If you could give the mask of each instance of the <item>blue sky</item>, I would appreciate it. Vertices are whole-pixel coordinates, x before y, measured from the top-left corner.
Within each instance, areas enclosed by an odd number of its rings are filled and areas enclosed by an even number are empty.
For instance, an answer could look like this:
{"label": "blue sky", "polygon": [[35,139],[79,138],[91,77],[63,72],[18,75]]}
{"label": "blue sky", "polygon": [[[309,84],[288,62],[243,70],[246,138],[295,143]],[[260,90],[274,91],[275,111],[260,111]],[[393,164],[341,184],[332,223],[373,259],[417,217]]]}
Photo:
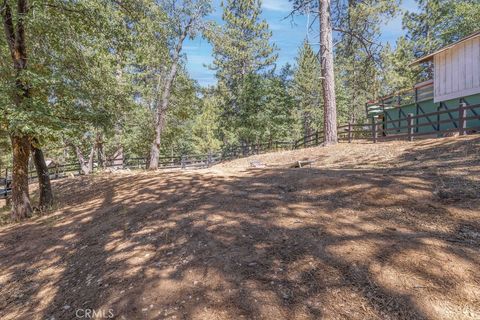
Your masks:
{"label": "blue sky", "polygon": [[[291,5],[288,0],[263,0],[262,8],[263,10],[262,16],[268,23],[273,34],[271,42],[276,44],[279,49],[277,64],[280,67],[288,63],[294,64],[298,49],[305,38],[307,34],[307,18],[296,16],[293,21],[290,19],[284,19],[291,10]],[[198,81],[200,85],[205,86],[211,85],[217,83],[213,72],[203,65],[211,64],[212,60],[212,46],[204,39],[199,37],[193,40],[188,40],[184,48],[187,59],[187,69],[193,79]],[[382,27],[382,34],[380,41],[384,43],[389,42],[394,44],[396,39],[404,33],[401,27],[401,16],[385,23]],[[222,10],[220,6],[221,0],[212,0],[215,10],[207,19],[221,23]],[[415,4],[414,0],[403,0],[402,9],[411,11],[415,10]],[[311,42],[318,42],[318,40],[312,38]]]}

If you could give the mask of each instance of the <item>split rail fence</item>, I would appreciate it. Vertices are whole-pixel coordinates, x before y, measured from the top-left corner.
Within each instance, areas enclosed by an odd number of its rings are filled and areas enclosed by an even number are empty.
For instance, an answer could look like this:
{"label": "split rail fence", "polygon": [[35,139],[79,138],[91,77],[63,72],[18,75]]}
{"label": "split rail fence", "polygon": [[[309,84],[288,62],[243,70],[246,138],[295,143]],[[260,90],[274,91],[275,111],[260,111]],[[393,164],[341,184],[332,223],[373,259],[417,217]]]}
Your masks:
{"label": "split rail fence", "polygon": [[[339,141],[351,142],[355,140],[371,141],[375,143],[390,140],[405,140],[412,141],[417,138],[441,137],[447,134],[454,134],[463,135],[480,131],[480,127],[469,126],[469,121],[480,119],[480,104],[470,105],[463,103],[457,108],[418,115],[408,114],[403,118],[392,120],[384,120],[379,121],[375,119],[369,124],[355,124],[351,123],[337,127]],[[318,131],[294,142],[282,141],[273,141],[266,143],[238,146],[225,146],[224,151],[200,155],[185,155],[160,158],[159,169],[169,169],[206,168],[223,161],[274,151],[298,149],[322,145],[324,138],[323,131]],[[59,165],[49,169],[51,179],[57,179],[72,175],[81,175],[82,171],[78,162],[69,164]],[[106,168],[119,169],[148,169],[148,158],[132,158],[126,157],[121,165],[111,163],[106,165]],[[6,197],[11,191],[11,177],[9,169],[5,169],[4,178],[0,178],[0,197]],[[446,123],[453,124],[455,128],[441,129],[441,125]],[[431,125],[431,130],[421,133],[418,128]],[[36,180],[36,172],[32,170],[29,174],[30,181]],[[390,123],[395,123],[396,127],[388,128]],[[444,114],[448,114],[448,119],[442,120]]]}

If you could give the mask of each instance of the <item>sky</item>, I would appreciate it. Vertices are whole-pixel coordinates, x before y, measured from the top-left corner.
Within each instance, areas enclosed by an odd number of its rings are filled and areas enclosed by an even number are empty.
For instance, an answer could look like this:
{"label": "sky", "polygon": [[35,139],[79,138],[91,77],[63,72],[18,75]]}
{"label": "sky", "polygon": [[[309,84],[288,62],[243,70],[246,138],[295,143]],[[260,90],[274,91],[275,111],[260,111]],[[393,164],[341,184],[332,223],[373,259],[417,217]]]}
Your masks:
{"label": "sky", "polygon": [[[271,40],[278,48],[279,57],[277,61],[278,69],[287,63],[294,65],[299,47],[307,36],[307,17],[301,16],[296,16],[293,20],[289,18],[285,19],[291,11],[291,5],[288,0],[263,0],[262,7],[262,18],[266,20],[273,34]],[[196,80],[202,86],[214,85],[216,82],[214,71],[208,69],[206,66],[212,63],[212,46],[204,39],[198,36],[196,39],[188,40],[185,44],[184,51],[186,55],[187,69],[191,77]],[[401,22],[401,15],[381,25],[382,34],[379,40],[385,44],[388,42],[394,45],[397,38],[404,34]],[[206,19],[222,23],[222,9],[220,6],[221,0],[213,0],[214,11]],[[402,0],[402,10],[414,11],[416,6],[414,0]],[[314,43],[319,41],[311,37],[310,41]]]}

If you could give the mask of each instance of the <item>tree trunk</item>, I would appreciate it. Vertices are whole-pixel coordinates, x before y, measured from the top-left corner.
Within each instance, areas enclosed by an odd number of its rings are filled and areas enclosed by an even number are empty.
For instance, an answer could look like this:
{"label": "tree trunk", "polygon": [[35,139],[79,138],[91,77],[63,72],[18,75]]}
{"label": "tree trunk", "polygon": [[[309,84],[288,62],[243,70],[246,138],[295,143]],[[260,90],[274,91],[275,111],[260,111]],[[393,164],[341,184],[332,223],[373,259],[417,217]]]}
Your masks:
{"label": "tree trunk", "polygon": [[104,146],[104,143],[102,135],[100,132],[97,132],[96,137],[96,142],[97,158],[98,166],[103,169],[107,168],[106,167],[106,159],[103,146]]}
{"label": "tree trunk", "polygon": [[320,39],[322,74],[322,83],[324,106],[324,141],[326,145],[337,144],[337,116],[335,90],[334,64],[333,59],[333,48],[332,29],[330,9],[330,0],[319,0],[320,30]]}
{"label": "tree trunk", "polygon": [[[23,74],[27,67],[27,57],[25,35],[25,18],[29,9],[28,0],[17,0],[17,10],[18,18],[14,19],[11,8],[7,0],[0,7],[0,13],[3,19],[3,23],[6,42],[10,53],[15,71],[15,81],[16,89],[14,92],[15,104],[16,108],[20,110],[23,106],[23,100],[29,98],[29,87],[26,81],[27,77]],[[18,132],[12,132],[11,136],[13,155],[12,188],[12,218],[15,220],[20,220],[31,216],[32,210],[29,199],[28,180],[28,165],[30,149],[30,143],[28,137]]]}
{"label": "tree trunk", "polygon": [[40,210],[44,210],[53,207],[53,194],[51,186],[50,178],[47,165],[44,158],[43,151],[32,144],[31,147],[32,151],[32,155],[38,177],[40,196],[39,206]]}
{"label": "tree trunk", "polygon": [[88,162],[86,162],[81,150],[80,149],[77,145],[73,145],[74,149],[82,171],[85,175],[90,175],[93,171],[93,160],[95,153],[95,147],[96,146],[92,147],[89,157]]}
{"label": "tree trunk", "polygon": [[161,98],[160,103],[157,103],[156,110],[155,133],[155,138],[152,144],[151,148],[149,169],[154,170],[158,169],[161,140],[161,136],[165,127],[166,113],[169,106],[169,101],[171,93],[171,89],[177,73],[179,60],[183,45],[183,43],[188,35],[190,29],[193,22],[191,19],[180,35],[176,46],[173,52],[171,69],[170,70],[165,81]]}
{"label": "tree trunk", "polygon": [[18,221],[31,217],[32,213],[32,208],[30,202],[29,196],[28,173],[28,166],[30,151],[30,143],[28,137],[24,136],[12,135],[11,138],[13,154],[12,188],[12,210],[11,215],[13,220]]}
{"label": "tree trunk", "polygon": [[161,141],[161,137],[165,126],[166,114],[168,108],[171,91],[172,86],[177,73],[178,65],[178,56],[172,64],[171,69],[165,83],[163,92],[161,100],[156,112],[155,131],[155,139],[153,143],[152,143],[149,169],[154,170],[158,169],[159,161],[159,157]]}
{"label": "tree trunk", "polygon": [[165,111],[162,112],[158,111],[157,114],[155,124],[155,139],[153,143],[152,143],[150,155],[149,168],[150,170],[154,170],[158,169],[160,152],[161,140],[162,135],[165,125]]}
{"label": "tree trunk", "polygon": [[304,119],[304,125],[303,123],[304,129],[304,137],[306,140],[306,137],[312,134],[311,117],[311,113],[307,111],[306,110],[303,114]]}

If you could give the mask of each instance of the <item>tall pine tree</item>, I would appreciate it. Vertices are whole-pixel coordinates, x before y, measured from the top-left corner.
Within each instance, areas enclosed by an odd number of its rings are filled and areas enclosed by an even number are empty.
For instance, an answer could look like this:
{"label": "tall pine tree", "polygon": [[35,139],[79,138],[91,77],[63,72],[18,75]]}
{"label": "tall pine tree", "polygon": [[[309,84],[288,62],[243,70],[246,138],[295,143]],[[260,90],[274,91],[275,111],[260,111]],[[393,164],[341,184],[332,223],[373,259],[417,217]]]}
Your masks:
{"label": "tall pine tree", "polygon": [[[213,52],[214,60],[211,68],[215,71],[225,103],[224,118],[224,126],[236,132],[246,132],[246,128],[240,128],[245,123],[251,123],[252,117],[246,110],[258,110],[258,106],[246,105],[254,100],[246,99],[244,91],[251,89],[252,82],[259,81],[254,75],[269,68],[276,60],[275,47],[269,43],[271,33],[265,20],[261,20],[261,0],[228,0],[222,3],[224,25],[213,29],[209,36],[214,48]],[[244,143],[249,143],[252,135],[243,136],[237,135],[237,139]]]}
{"label": "tall pine tree", "polygon": [[477,30],[480,22],[480,2],[477,0],[416,0],[418,8],[415,12],[407,12],[404,17],[403,22],[403,26],[407,31],[407,39],[411,41],[413,45],[415,56],[419,57],[423,55],[428,54],[441,47],[457,40]]}
{"label": "tall pine tree", "polygon": [[297,59],[297,65],[295,69],[292,90],[290,91],[296,102],[295,115],[297,131],[297,136],[306,136],[311,134],[318,129],[323,128],[323,111],[321,107],[322,101],[322,91],[319,85],[321,75],[320,64],[315,53],[309,44],[305,41],[299,51]]}

